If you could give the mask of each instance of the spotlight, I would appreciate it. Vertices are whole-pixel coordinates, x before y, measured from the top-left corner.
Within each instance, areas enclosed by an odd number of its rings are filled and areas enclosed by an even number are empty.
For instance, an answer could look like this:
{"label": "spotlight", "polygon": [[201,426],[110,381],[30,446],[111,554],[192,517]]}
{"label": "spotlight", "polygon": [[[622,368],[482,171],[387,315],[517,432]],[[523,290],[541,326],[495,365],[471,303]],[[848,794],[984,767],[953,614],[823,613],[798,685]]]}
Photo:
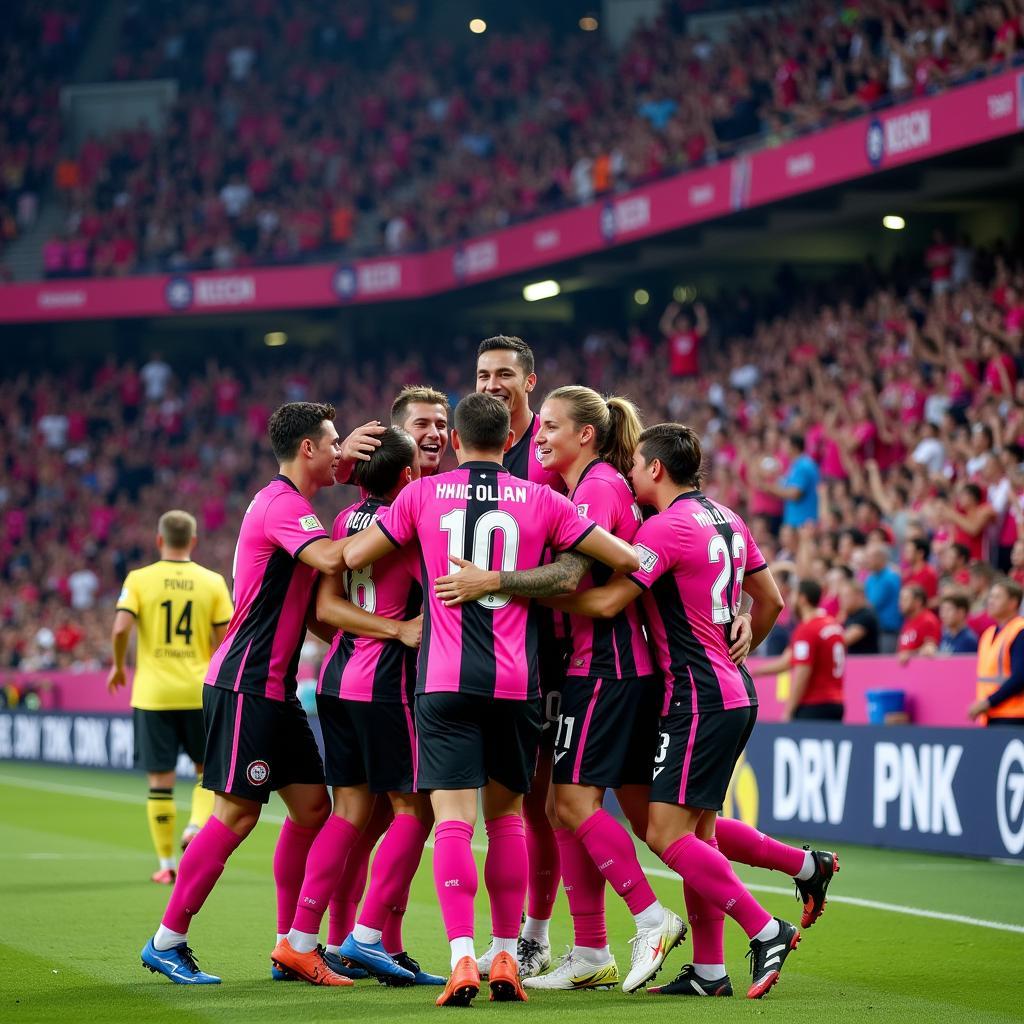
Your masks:
{"label": "spotlight", "polygon": [[558,282],[553,280],[546,280],[526,285],[523,289],[523,297],[526,301],[531,302],[553,297],[559,294],[561,290]]}

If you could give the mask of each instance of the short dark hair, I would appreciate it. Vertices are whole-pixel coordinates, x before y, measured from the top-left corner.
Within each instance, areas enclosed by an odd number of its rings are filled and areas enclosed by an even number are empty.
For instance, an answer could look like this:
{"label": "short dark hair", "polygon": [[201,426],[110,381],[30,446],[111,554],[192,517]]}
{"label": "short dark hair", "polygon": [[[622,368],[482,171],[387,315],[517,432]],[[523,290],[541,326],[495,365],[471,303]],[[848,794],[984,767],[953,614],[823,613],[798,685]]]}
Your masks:
{"label": "short dark hair", "polygon": [[971,495],[976,502],[981,503],[983,496],[982,489],[977,484],[970,482],[962,484],[962,489],[967,493]]}
{"label": "short dark hair", "polygon": [[923,587],[918,584],[913,583],[904,585],[904,589],[910,593],[915,599],[919,603],[923,605],[927,605],[927,594]]}
{"label": "short dark hair", "polygon": [[272,450],[279,463],[287,462],[295,457],[302,441],[308,438],[317,442],[324,432],[323,425],[324,420],[333,421],[336,414],[335,408],[332,404],[305,402],[295,402],[282,405],[271,416],[268,429]]}
{"label": "short dark hair", "polygon": [[462,447],[479,452],[501,452],[510,432],[510,416],[507,408],[503,402],[491,395],[481,392],[466,395],[457,405],[454,414],[454,426],[459,436]]}
{"label": "short dark hair", "polygon": [[531,348],[521,339],[515,336],[498,335],[485,339],[480,342],[477,353],[478,357],[489,351],[511,351],[515,353],[526,376],[533,374],[535,367],[535,359]]}
{"label": "short dark hair", "polygon": [[805,440],[803,435],[794,432],[788,435],[788,441],[797,451],[804,452],[805,450]]}
{"label": "short dark hair", "polygon": [[381,445],[371,453],[368,461],[358,461],[353,470],[351,479],[352,483],[363,488],[372,496],[383,497],[389,494],[397,484],[402,472],[413,464],[416,450],[412,437],[403,429],[393,426],[387,428],[379,438]]}
{"label": "short dark hair", "polygon": [[910,539],[910,543],[926,558],[928,557],[931,548],[930,543],[925,537],[915,537]]}
{"label": "short dark hair", "polygon": [[964,563],[970,562],[971,551],[967,546],[961,543],[953,543],[951,546],[954,551]]}
{"label": "short dark hair", "polygon": [[[994,580],[997,574],[995,570],[989,562],[982,560],[975,560],[970,563],[969,568],[969,574],[980,577],[990,582]],[[961,545],[954,545],[955,548],[964,547]],[[969,549],[964,548],[969,557]]]}
{"label": "short dark hair", "polygon": [[442,406],[445,410],[446,416],[450,410],[447,395],[429,386],[417,385],[408,385],[401,390],[395,399],[391,408],[391,421],[393,425],[402,427],[408,416],[408,407],[412,404],[421,403]]}
{"label": "short dark hair", "polygon": [[799,581],[798,589],[798,593],[804,597],[813,607],[817,608],[821,602],[822,592],[822,587],[816,580],[810,579],[803,579]]}
{"label": "short dark hair", "polygon": [[1018,607],[1024,597],[1024,588],[1015,580],[1009,577],[999,576],[993,581],[992,586],[998,586],[1004,589]]}
{"label": "short dark hair", "polygon": [[661,462],[671,480],[678,485],[691,485],[696,488],[700,487],[702,476],[703,451],[699,436],[691,427],[678,423],[669,422],[654,425],[646,429],[640,434],[639,447],[645,461],[649,463],[656,458]]}
{"label": "short dark hair", "polygon": [[961,591],[957,590],[952,590],[943,593],[940,600],[940,604],[949,603],[965,613],[969,612],[970,608],[970,601],[967,595]]}

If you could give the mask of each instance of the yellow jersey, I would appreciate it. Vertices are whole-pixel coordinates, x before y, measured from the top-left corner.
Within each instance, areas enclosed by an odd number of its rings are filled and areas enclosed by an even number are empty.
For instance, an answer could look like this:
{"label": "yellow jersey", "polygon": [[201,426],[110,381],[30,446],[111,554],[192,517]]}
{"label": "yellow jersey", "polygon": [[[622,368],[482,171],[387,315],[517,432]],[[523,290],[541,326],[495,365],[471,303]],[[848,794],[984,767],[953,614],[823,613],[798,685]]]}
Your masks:
{"label": "yellow jersey", "polygon": [[116,605],[118,611],[127,611],[136,618],[138,636],[136,664],[132,687],[131,706],[145,710],[185,710],[201,708],[204,679],[212,652],[213,627],[228,624],[233,612],[232,603],[224,577],[191,561],[161,560],[128,573]]}

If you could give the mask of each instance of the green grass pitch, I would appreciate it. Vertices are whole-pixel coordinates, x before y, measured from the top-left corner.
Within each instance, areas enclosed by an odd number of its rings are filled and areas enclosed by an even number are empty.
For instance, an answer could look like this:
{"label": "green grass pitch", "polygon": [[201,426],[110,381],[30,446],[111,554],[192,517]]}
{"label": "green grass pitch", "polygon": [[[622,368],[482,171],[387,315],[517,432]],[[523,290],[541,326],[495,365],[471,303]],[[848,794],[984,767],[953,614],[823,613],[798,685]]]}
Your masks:
{"label": "green grass pitch", "polygon": [[[270,981],[268,957],[275,931],[271,856],[282,806],[272,802],[268,821],[238,850],[190,935],[202,966],[224,977],[219,987],[184,988],[143,970],[138,953],[158,922],[168,893],[147,880],[154,867],[142,805],[144,783],[141,777],[0,763],[0,1022],[215,1022],[379,1020],[419,1021],[459,1011],[435,1009],[431,989],[387,990],[370,981],[342,991]],[[1024,1020],[1024,868],[1011,865],[851,847],[841,850],[842,866],[826,916],[807,933],[775,990],[764,1001],[673,999],[609,992],[535,993],[528,1005],[477,1003],[470,1012],[542,1022],[668,1021],[687,1016],[704,1021],[964,1022],[990,1024]],[[447,948],[433,891],[428,852],[414,886],[406,923],[407,946],[429,970],[445,972]],[[772,912],[792,919],[798,911],[786,878],[742,867],[740,873]],[[608,894],[609,926],[621,973],[628,967],[629,916],[620,900]],[[733,922],[727,921],[727,961],[736,989],[744,993],[748,981],[745,939]],[[645,863],[660,872],[652,878],[660,899],[681,911],[681,886],[644,850]],[[552,928],[553,947],[558,952],[571,937],[564,897],[560,897]],[[669,979],[693,954],[688,942],[672,954],[660,980]],[[489,929],[483,895],[477,901],[478,950],[485,948]],[[957,916],[988,921],[987,927],[955,920]],[[179,824],[188,791],[179,788]],[[909,908],[940,916],[915,916]]]}

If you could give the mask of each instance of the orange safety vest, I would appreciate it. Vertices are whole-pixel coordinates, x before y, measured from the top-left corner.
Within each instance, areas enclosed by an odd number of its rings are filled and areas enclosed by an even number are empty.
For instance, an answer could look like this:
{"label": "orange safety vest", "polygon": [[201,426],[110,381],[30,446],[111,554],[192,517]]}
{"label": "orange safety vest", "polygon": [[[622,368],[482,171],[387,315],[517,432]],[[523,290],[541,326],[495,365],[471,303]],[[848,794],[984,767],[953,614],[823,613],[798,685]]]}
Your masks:
{"label": "orange safety vest", "polygon": [[[983,633],[978,645],[977,679],[976,695],[979,700],[986,698],[996,691],[1009,677],[1011,672],[1010,649],[1012,642],[1024,629],[1024,616],[1015,616],[996,635],[996,626],[990,626]],[[1024,718],[1024,691],[1013,696],[988,712],[984,719],[993,718]]]}

